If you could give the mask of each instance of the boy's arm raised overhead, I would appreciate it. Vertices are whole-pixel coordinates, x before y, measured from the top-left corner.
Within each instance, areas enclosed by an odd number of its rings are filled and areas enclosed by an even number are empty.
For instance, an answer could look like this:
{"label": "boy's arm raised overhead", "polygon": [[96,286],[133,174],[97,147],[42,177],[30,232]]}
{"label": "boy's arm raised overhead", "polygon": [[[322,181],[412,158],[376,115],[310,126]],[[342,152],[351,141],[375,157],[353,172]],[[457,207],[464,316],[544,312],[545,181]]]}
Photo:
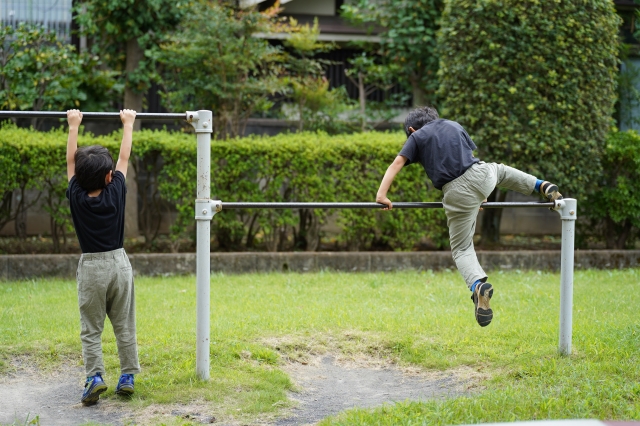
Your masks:
{"label": "boy's arm raised overhead", "polygon": [[376,196],[376,202],[384,204],[388,207],[383,208],[383,210],[391,210],[393,206],[391,202],[387,197],[387,193],[395,177],[404,166],[407,160],[405,156],[398,155],[391,165],[388,168],[383,178]]}
{"label": "boy's arm raised overhead", "polygon": [[127,109],[120,111],[120,115],[123,125],[123,135],[119,155],[116,166],[116,171],[119,171],[126,177],[129,159],[131,151],[132,141],[133,126],[135,119],[136,111]]}
{"label": "boy's arm raised overhead", "polygon": [[75,154],[77,150],[78,131],[82,120],[82,112],[78,110],[67,110],[67,118],[69,126],[69,130],[66,155],[68,182],[75,174]]}

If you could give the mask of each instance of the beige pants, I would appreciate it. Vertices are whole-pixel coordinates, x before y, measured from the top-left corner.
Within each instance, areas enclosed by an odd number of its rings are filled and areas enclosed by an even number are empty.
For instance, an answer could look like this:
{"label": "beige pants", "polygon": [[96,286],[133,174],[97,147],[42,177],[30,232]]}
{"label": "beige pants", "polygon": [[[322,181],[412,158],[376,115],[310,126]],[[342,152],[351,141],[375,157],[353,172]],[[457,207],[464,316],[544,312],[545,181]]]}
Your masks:
{"label": "beige pants", "polygon": [[134,285],[132,267],[123,248],[107,252],[82,254],[77,271],[78,296],[81,324],[81,337],[86,374],[92,376],[99,372],[105,374],[101,338],[104,326],[105,316],[109,316],[116,338],[121,370],[121,374],[135,374],[140,372],[138,357],[136,336]]}
{"label": "beige pants", "polygon": [[535,187],[536,178],[519,170],[497,163],[478,163],[469,168],[463,175],[443,186],[443,202],[449,230],[452,255],[458,269],[469,288],[478,280],[486,281],[487,276],[478,261],[473,242],[477,217],[481,203],[487,198],[496,187],[512,190],[528,195],[532,193]]}

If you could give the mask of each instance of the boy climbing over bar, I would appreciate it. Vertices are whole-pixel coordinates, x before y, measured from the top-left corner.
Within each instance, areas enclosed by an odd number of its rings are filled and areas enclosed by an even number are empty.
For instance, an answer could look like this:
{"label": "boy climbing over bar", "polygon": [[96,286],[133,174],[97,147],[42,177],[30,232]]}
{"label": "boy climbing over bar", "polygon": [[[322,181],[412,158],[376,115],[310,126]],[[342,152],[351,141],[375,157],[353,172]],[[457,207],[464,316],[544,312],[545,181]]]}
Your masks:
{"label": "boy climbing over bar", "polygon": [[376,201],[387,206],[382,210],[392,210],[393,204],[386,195],[395,177],[404,166],[415,163],[420,163],[436,189],[443,191],[443,203],[447,219],[452,256],[458,269],[472,293],[476,321],[483,327],[489,325],[493,317],[490,301],[493,295],[493,288],[479,262],[474,249],[473,238],[475,231],[477,214],[482,204],[496,187],[512,190],[528,195],[537,192],[551,202],[562,198],[556,185],[505,165],[496,163],[486,163],[473,156],[473,151],[477,148],[463,127],[456,122],[440,118],[436,109],[432,107],[422,107],[411,111],[405,120],[404,124],[407,140],[397,157],[388,168],[383,178],[376,196]]}
{"label": "boy climbing over bar", "polygon": [[95,405],[107,387],[102,377],[105,373],[101,341],[105,317],[109,317],[115,334],[120,362],[121,375],[115,391],[118,395],[131,396],[134,391],[134,374],[140,373],[136,336],[134,285],[132,267],[123,248],[126,189],[125,181],[131,149],[133,127],[136,111],[124,109],[119,113],[123,126],[123,135],[118,160],[114,167],[113,159],[107,149],[99,145],[77,148],[78,130],[82,120],[82,113],[78,110],[67,110],[69,129],[66,158],[67,162],[68,188],[65,194],[69,200],[73,222],[82,252],[77,271],[77,282],[81,327],[81,338],[85,368],[87,378],[81,401],[83,405]]}

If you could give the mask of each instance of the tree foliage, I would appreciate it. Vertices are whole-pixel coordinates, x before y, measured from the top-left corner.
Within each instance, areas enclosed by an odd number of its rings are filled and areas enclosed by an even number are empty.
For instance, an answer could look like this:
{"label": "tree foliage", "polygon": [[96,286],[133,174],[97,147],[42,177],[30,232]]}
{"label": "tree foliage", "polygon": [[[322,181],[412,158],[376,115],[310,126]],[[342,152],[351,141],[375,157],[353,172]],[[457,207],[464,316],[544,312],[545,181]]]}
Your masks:
{"label": "tree foliage", "polygon": [[[101,108],[106,101],[106,96],[113,87],[107,72],[99,70],[99,57],[76,53],[73,46],[59,42],[55,35],[38,26],[21,25],[16,29],[9,27],[0,28],[0,109],[9,110],[52,110],[57,111],[72,108]],[[36,118],[31,121],[33,127],[39,126]]]}
{"label": "tree foliage", "polygon": [[[156,69],[153,53],[157,45],[179,22],[188,5],[188,1],[162,0],[82,0],[76,5],[77,20],[83,29],[84,33],[92,37],[92,51],[100,55],[112,69],[119,72],[122,80],[126,87],[139,94],[147,91],[156,75]],[[132,54],[131,41],[136,42],[140,55],[130,69],[125,71],[127,55]]]}
{"label": "tree foliage", "polygon": [[319,54],[333,50],[337,47],[332,43],[322,42],[317,39],[320,33],[317,17],[312,25],[307,24],[301,25],[295,18],[290,18],[280,27],[290,36],[284,41],[285,51],[282,59],[284,71],[282,79],[287,97],[292,100],[297,114],[299,130],[323,130],[332,133],[351,130],[347,123],[339,121],[338,115],[346,112],[350,105],[350,101],[344,87],[336,88],[330,88],[330,82],[326,79],[325,70],[332,63],[328,60],[318,58]]}
{"label": "tree foliage", "polygon": [[607,249],[621,249],[631,246],[637,237],[640,227],[640,160],[640,135],[634,130],[623,132],[613,130],[608,137],[602,160],[603,166],[603,175],[593,183],[595,191],[584,205],[582,211],[586,211],[591,222],[587,234],[605,241]]}
{"label": "tree foliage", "polygon": [[[398,94],[387,96],[388,91],[397,84],[396,76],[399,68],[397,64],[387,62],[382,58],[364,50],[358,55],[348,60],[349,67],[345,69],[345,75],[358,89],[360,111],[359,109],[360,130],[363,132],[380,124],[387,122],[401,112],[398,108],[393,108],[401,105],[406,105],[408,98],[407,94]],[[377,90],[384,91],[385,99],[381,102],[368,102],[366,98]]]}
{"label": "tree foliage", "polygon": [[416,0],[412,1],[402,0],[359,0],[353,4],[342,6],[343,16],[352,23],[366,25],[371,31],[378,30],[381,41],[375,52],[385,59],[390,71],[407,89],[412,91],[415,105],[423,105],[427,103],[435,103],[434,93],[438,86],[437,76],[438,64],[438,57],[435,52],[437,45],[437,36],[444,0]]}
{"label": "tree foliage", "polygon": [[175,33],[162,45],[158,58],[163,70],[162,74],[166,101],[175,110],[210,109],[214,112],[216,137],[220,138],[235,137],[243,134],[246,121],[252,113],[269,109],[273,104],[267,97],[281,90],[282,54],[280,49],[272,46],[263,38],[254,37],[255,33],[268,31],[272,24],[273,17],[267,13],[263,14],[252,10],[236,10],[223,4],[204,2],[199,4],[198,13],[193,13],[183,20]]}
{"label": "tree foliage", "polygon": [[[443,15],[438,51],[441,59],[439,95],[445,100],[443,115],[463,124],[479,147],[479,156],[482,160],[501,162],[558,183],[564,195],[578,198],[585,195],[602,173],[602,165],[600,159],[611,121],[616,95],[616,89],[619,18],[610,0],[538,1],[534,0],[448,0]],[[482,223],[487,229],[492,226],[496,240],[499,223]]]}

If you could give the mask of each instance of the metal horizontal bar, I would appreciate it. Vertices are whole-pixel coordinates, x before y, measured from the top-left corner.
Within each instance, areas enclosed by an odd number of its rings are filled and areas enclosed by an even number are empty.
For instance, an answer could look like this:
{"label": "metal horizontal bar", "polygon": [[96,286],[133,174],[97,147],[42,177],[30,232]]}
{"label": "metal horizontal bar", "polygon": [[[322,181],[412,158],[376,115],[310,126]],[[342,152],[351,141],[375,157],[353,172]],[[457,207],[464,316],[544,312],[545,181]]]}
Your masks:
{"label": "metal horizontal bar", "polygon": [[[312,202],[222,202],[222,210],[229,209],[293,209],[308,208],[331,209],[379,209],[384,207],[383,204],[372,202],[320,202],[316,203]],[[482,208],[537,208],[544,207],[551,208],[555,206],[555,202],[488,202],[482,204]],[[397,202],[393,204],[393,208],[407,209],[443,208],[442,202]]]}
{"label": "metal horizontal bar", "polygon": [[[0,111],[0,118],[53,118],[66,119],[67,115],[66,111],[62,112],[52,111]],[[173,120],[186,120],[186,112],[184,113],[136,113],[136,119]],[[82,112],[83,116],[83,119],[120,119],[119,112]]]}

